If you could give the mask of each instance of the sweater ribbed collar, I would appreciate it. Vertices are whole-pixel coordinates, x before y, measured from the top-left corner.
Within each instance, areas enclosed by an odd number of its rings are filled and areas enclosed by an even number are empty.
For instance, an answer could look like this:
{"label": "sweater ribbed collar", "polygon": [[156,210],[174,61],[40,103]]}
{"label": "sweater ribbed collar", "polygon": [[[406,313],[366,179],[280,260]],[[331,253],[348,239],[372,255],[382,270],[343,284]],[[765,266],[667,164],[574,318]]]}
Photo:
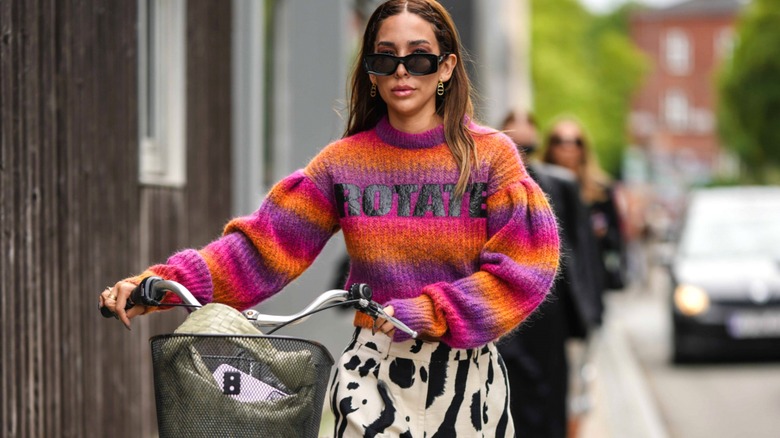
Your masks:
{"label": "sweater ribbed collar", "polygon": [[421,149],[428,148],[445,143],[444,125],[440,125],[428,131],[415,134],[406,133],[398,130],[390,124],[387,116],[384,116],[377,124],[375,128],[377,134],[382,141],[393,146],[409,149]]}

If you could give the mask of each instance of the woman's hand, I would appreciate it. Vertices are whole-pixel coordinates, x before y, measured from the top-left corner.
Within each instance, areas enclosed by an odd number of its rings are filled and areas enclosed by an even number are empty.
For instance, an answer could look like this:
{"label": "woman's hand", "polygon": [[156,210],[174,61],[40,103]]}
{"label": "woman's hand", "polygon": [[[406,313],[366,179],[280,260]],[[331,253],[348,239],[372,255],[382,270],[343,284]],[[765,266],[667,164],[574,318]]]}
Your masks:
{"label": "woman's hand", "polygon": [[106,288],[100,295],[100,307],[106,307],[112,311],[125,326],[130,331],[130,320],[136,316],[143,315],[146,311],[146,306],[137,303],[129,310],[125,311],[125,306],[132,292],[137,286],[132,283],[124,281],[119,281],[115,286]]}
{"label": "woman's hand", "polygon": [[[383,318],[377,318],[374,325],[376,331],[380,331],[386,334],[392,338],[395,330],[395,326],[391,323],[387,321]],[[392,306],[384,307],[384,311],[387,316],[393,316],[394,310]]]}

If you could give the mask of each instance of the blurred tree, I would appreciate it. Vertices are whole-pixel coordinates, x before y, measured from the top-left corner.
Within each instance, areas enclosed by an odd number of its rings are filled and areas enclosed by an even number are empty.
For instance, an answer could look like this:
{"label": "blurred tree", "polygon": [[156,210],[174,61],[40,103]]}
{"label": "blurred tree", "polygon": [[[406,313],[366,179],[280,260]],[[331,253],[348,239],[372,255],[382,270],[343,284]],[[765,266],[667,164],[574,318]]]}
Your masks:
{"label": "blurred tree", "polygon": [[780,90],[780,13],[777,0],[754,0],[746,9],[737,26],[736,44],[730,61],[723,64],[719,80],[718,127],[724,144],[735,152],[750,170],[745,174],[756,182],[765,182],[776,179],[780,162]]}
{"label": "blurred tree", "polygon": [[550,124],[557,115],[571,114],[580,119],[587,128],[602,166],[613,175],[618,173],[623,151],[628,142],[627,124],[631,98],[649,63],[628,37],[628,14],[632,6],[626,5],[609,14],[593,16],[577,0],[532,0],[532,70],[535,98],[535,113],[543,123]]}

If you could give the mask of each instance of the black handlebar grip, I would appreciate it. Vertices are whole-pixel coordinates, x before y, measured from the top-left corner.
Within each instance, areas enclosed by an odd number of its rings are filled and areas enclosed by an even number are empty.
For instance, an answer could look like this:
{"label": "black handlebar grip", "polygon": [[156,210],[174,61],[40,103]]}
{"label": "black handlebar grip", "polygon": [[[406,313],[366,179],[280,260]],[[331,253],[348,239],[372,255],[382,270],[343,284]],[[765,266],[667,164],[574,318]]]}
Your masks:
{"label": "black handlebar grip", "polygon": [[[142,294],[142,285],[139,285],[132,291],[130,296],[125,305],[125,311],[129,310],[130,308],[134,307],[135,303],[138,302]],[[116,317],[116,314],[110,310],[109,310],[107,306],[101,306],[100,309],[101,315],[106,318]]]}
{"label": "black handlebar grip", "polygon": [[371,301],[373,293],[369,285],[362,283],[355,283],[351,285],[349,290],[351,299],[365,299]]}
{"label": "black handlebar grip", "polygon": [[115,313],[110,310],[109,310],[107,306],[100,306],[99,308],[102,316],[106,318],[116,317]]}
{"label": "black handlebar grip", "polygon": [[[155,291],[152,286],[163,279],[152,276],[143,279],[139,285],[132,291],[125,305],[125,311],[126,311],[135,306],[136,303],[141,303],[145,305],[152,305],[159,306],[164,292],[162,291]],[[106,306],[102,306],[100,309],[102,316],[107,318],[116,317],[115,313],[110,311]]]}

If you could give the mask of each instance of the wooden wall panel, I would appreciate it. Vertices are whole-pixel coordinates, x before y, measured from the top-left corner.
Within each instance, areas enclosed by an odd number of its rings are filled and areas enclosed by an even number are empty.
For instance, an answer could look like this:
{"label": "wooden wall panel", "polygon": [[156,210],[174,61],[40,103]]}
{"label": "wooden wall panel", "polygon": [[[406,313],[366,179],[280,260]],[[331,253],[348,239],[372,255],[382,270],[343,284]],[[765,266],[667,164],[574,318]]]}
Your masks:
{"label": "wooden wall panel", "polygon": [[188,59],[188,184],[183,190],[138,186],[138,135],[136,2],[103,0],[4,0],[0,2],[0,280],[0,437],[116,437],[155,436],[154,411],[148,339],[153,334],[170,331],[185,315],[179,310],[136,320],[131,333],[115,321],[102,319],[97,310],[97,295],[104,286],[141,270],[145,263],[160,261],[177,248],[202,245],[217,236],[229,214],[230,76],[229,71],[230,8],[218,0],[188,2]]}
{"label": "wooden wall panel", "polygon": [[221,234],[223,227],[231,214],[231,197],[225,195],[230,193],[231,181],[230,167],[231,161],[231,91],[230,87],[231,69],[231,11],[229,7],[215,7],[215,0],[189,0],[187,4],[188,10],[188,46],[187,57],[189,66],[187,90],[188,106],[188,128],[187,132],[188,156],[188,181],[187,202],[191,206],[189,220],[190,235],[202,246]]}

